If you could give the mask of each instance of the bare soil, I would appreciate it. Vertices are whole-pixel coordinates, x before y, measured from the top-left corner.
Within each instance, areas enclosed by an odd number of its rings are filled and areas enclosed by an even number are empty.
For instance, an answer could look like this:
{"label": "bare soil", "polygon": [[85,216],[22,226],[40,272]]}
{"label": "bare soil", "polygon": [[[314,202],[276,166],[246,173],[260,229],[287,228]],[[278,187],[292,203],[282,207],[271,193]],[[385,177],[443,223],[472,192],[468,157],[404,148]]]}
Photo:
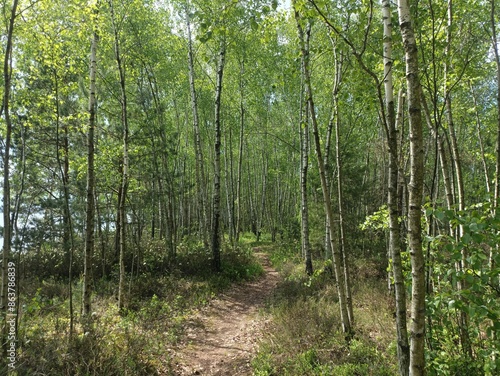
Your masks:
{"label": "bare soil", "polygon": [[197,375],[225,375],[236,376],[251,375],[251,361],[266,323],[266,318],[259,312],[273,292],[279,280],[278,273],[271,266],[267,256],[256,248],[256,255],[259,259],[265,272],[259,279],[232,287],[229,291],[212,300],[208,306],[201,310],[188,321],[187,334],[174,353],[174,375],[178,376]]}

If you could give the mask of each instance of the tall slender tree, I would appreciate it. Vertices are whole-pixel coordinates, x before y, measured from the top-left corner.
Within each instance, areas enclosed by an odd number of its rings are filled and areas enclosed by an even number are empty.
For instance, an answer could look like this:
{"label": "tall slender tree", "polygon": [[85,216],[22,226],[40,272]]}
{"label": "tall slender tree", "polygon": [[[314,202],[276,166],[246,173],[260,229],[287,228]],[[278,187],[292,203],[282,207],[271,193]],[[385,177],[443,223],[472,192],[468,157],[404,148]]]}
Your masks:
{"label": "tall slender tree", "polygon": [[[301,228],[302,250],[303,257],[305,258],[305,270],[307,275],[311,276],[313,273],[313,268],[309,235],[309,217],[308,194],[308,178],[309,156],[309,115],[307,103],[304,105],[303,94],[304,88],[302,84],[301,91],[300,116],[299,117],[300,123],[299,128],[301,143],[301,171],[300,178],[301,200]],[[304,42],[305,50],[309,51],[309,44],[311,32],[311,23],[308,21],[305,31],[305,38]],[[302,56],[302,83],[304,80],[304,56]]]}
{"label": "tall slender tree", "polygon": [[57,68],[54,68],[53,77],[54,75],[54,84],[55,98],[54,103],[56,115],[56,157],[62,184],[62,194],[64,202],[63,213],[63,249],[68,261],[69,312],[70,314],[70,327],[69,336],[72,337],[74,326],[74,312],[72,290],[73,292],[73,274],[72,270],[74,246],[73,232],[70,205],[70,199],[69,184],[70,180],[69,171],[69,125],[65,122],[62,126],[62,152],[63,156],[61,157],[60,145],[61,113],[60,102],[62,102],[59,91],[59,74]]}
{"label": "tall slender tree", "polygon": [[402,267],[401,254],[401,241],[400,237],[401,231],[400,220],[400,209],[398,204],[399,164],[397,131],[396,126],[396,115],[395,111],[392,66],[393,66],[392,49],[392,14],[389,0],[382,1],[382,10],[384,31],[383,50],[384,74],[384,84],[386,113],[385,125],[387,132],[387,140],[389,152],[389,163],[388,196],[387,200],[389,213],[389,252],[392,263],[392,271],[394,279],[394,291],[396,303],[396,319],[397,349],[399,370],[400,376],[407,376],[409,371],[409,350],[406,317],[406,292]]}
{"label": "tall slender tree", "polygon": [[496,69],[496,80],[497,88],[496,86],[497,115],[496,155],[495,174],[494,207],[496,211],[500,204],[500,53],[498,43],[497,30],[496,7],[495,0],[490,0],[490,13],[491,35],[492,46],[494,54]]}
{"label": "tall slender tree", "polygon": [[95,143],[96,111],[97,107],[96,98],[97,53],[97,47],[99,39],[97,24],[97,18],[99,10],[99,3],[94,4],[92,21],[93,23],[93,34],[91,43],[90,58],[89,108],[88,106],[89,118],[89,122],[87,134],[87,176],[86,199],[86,220],[84,260],[83,285],[82,300],[83,298],[83,307],[82,312],[83,316],[89,315],[91,311],[92,275],[92,263],[94,247],[94,233],[95,211],[94,193],[95,187],[95,170],[94,166],[95,154]]}
{"label": "tall slender tree", "polygon": [[236,244],[239,240],[241,223],[242,223],[242,183],[243,163],[244,141],[245,119],[245,102],[244,89],[245,60],[245,56],[242,56],[240,62],[240,76],[239,81],[240,103],[239,107],[240,113],[240,124],[239,137],[238,158],[237,175],[236,188],[236,234],[235,238]]}
{"label": "tall slender tree", "polygon": [[211,243],[213,268],[216,272],[221,272],[221,222],[221,210],[220,206],[221,202],[221,165],[220,161],[221,149],[221,103],[226,50],[226,42],[223,36],[219,43],[219,51],[217,63],[216,80],[215,105],[215,132],[214,155],[214,177],[213,200],[212,237]]}
{"label": "tall slender tree", "polygon": [[314,142],[323,196],[323,201],[327,219],[329,222],[330,237],[337,290],[339,298],[339,305],[343,332],[350,336],[352,329],[348,314],[345,285],[345,280],[342,268],[342,259],[339,250],[334,243],[335,236],[334,235],[334,219],[329,187],[328,187],[325,174],[324,163],[318,124],[312,89],[309,66],[309,52],[306,47],[302,23],[303,21],[300,15],[295,2],[293,2],[294,12],[298,31],[302,60],[302,65],[306,95],[306,101],[308,105],[308,109],[313,127],[313,132]]}
{"label": "tall slender tree", "polygon": [[17,14],[18,0],[13,0],[8,25],[5,51],[3,68],[4,88],[4,92],[0,116],[3,115],[6,127],[5,134],[3,160],[3,222],[4,226],[3,231],[2,275],[2,290],[0,306],[2,311],[3,325],[1,338],[3,353],[3,359],[6,359],[8,347],[7,336],[8,330],[7,323],[9,311],[8,298],[8,279],[9,259],[11,251],[12,239],[12,230],[10,214],[11,207],[10,194],[10,151],[11,147],[13,126],[11,118],[10,109],[12,68],[13,58],[13,38],[16,18]]}
{"label": "tall slender tree", "polygon": [[413,28],[409,0],[398,0],[398,8],[399,22],[405,53],[407,90],[410,130],[410,170],[408,223],[409,243],[412,272],[412,288],[410,342],[410,376],[416,376],[425,375],[425,359],[424,355],[425,341],[425,265],[422,244],[421,209],[423,195],[424,159],[423,136],[421,114],[421,88],[420,83],[417,46]]}
{"label": "tall slender tree", "polygon": [[120,40],[120,34],[116,23],[113,0],[109,0],[114,39],[114,47],[115,59],[119,75],[120,90],[120,94],[122,137],[122,173],[119,200],[119,219],[120,223],[119,244],[119,268],[120,272],[118,298],[118,305],[120,309],[124,308],[125,292],[125,266],[124,259],[126,251],[126,225],[127,221],[126,210],[127,194],[129,183],[129,134],[127,98],[125,65],[123,59]]}
{"label": "tall slender tree", "polygon": [[334,95],[335,129],[336,148],[336,153],[337,185],[338,212],[339,216],[339,233],[340,237],[339,242],[339,251],[342,256],[343,272],[345,283],[345,288],[347,311],[351,325],[354,325],[354,318],[352,297],[348,251],[346,246],[347,242],[345,230],[345,222],[343,186],[343,174],[341,152],[341,129],[340,110],[338,100],[338,96]]}
{"label": "tall slender tree", "polygon": [[191,99],[191,104],[193,116],[194,141],[195,157],[195,166],[198,206],[199,228],[199,232],[205,243],[208,244],[207,237],[207,223],[206,198],[205,181],[204,162],[200,126],[198,107],[198,101],[195,80],[194,56],[191,29],[190,11],[189,7],[186,11],[186,19],[188,51],[189,84]]}

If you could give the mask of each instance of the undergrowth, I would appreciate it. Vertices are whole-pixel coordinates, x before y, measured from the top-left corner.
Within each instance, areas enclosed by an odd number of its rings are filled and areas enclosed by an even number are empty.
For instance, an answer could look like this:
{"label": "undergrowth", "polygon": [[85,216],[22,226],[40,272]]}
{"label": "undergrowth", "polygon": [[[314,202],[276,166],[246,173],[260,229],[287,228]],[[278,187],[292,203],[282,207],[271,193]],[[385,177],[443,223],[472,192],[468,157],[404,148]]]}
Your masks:
{"label": "undergrowth", "polygon": [[355,334],[353,339],[348,342],[342,332],[337,296],[330,264],[321,262],[315,262],[316,271],[312,277],[307,277],[295,244],[268,249],[272,261],[283,277],[268,308],[271,320],[257,354],[252,363],[255,375],[260,376],[282,375],[287,376],[312,375],[359,376],[391,376],[397,374],[392,314],[390,310],[391,302],[384,289],[384,281],[372,275],[371,270],[373,266],[366,262],[355,266],[352,276],[364,276],[353,282],[353,293],[355,324]]}
{"label": "undergrowth", "polygon": [[223,272],[216,274],[211,271],[210,254],[199,244],[181,244],[178,248],[175,261],[171,260],[164,272],[157,268],[146,268],[137,276],[129,277],[126,309],[121,312],[117,308],[116,293],[117,281],[113,279],[96,281],[93,299],[93,311],[89,328],[84,332],[80,324],[81,284],[74,286],[75,328],[72,338],[69,338],[69,296],[67,284],[51,280],[42,281],[34,279],[20,281],[21,288],[19,321],[17,375],[47,375],[70,376],[99,375],[115,376],[131,375],[144,376],[171,374],[171,349],[182,336],[184,325],[190,313],[206,304],[219,292],[240,281],[252,279],[263,273],[263,269],[253,256],[250,247],[244,245],[224,249],[221,256]]}

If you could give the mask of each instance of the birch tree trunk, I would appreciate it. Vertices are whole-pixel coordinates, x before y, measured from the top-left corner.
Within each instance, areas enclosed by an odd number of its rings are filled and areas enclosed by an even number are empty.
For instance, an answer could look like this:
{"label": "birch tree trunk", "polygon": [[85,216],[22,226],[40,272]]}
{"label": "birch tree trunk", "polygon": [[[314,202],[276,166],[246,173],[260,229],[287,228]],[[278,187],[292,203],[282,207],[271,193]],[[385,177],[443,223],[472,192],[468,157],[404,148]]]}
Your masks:
{"label": "birch tree trunk", "polygon": [[129,167],[128,144],[129,132],[127,108],[126,80],[124,63],[121,54],[119,36],[119,32],[116,25],[113,5],[113,1],[111,0],[109,2],[114,35],[114,44],[115,58],[120,79],[121,107],[122,139],[123,144],[122,157],[122,171],[121,194],[119,198],[119,211],[120,231],[119,235],[120,239],[119,244],[119,280],[118,303],[119,310],[124,308],[125,290],[125,273],[124,258],[126,250],[126,224],[127,220],[125,208],[129,181]]}
{"label": "birch tree trunk", "polygon": [[70,199],[69,190],[69,132],[67,123],[63,124],[63,139],[62,141],[63,155],[62,159],[60,151],[61,144],[60,140],[61,118],[59,88],[59,79],[57,70],[54,68],[54,86],[55,94],[54,103],[56,111],[56,159],[60,174],[62,186],[62,194],[64,202],[63,213],[63,235],[62,239],[64,255],[67,257],[69,266],[68,275],[69,300],[70,322],[69,337],[72,338],[74,324],[72,288],[72,270],[73,250],[74,246],[72,225],[70,207],[69,203]]}
{"label": "birch tree trunk", "polygon": [[234,245],[236,231],[234,203],[234,184],[233,163],[232,140],[232,132],[231,127],[228,127],[228,139],[224,134],[224,142],[228,148],[228,152],[224,154],[225,185],[227,218],[228,229],[230,242]]}
{"label": "birch tree trunk", "polygon": [[[91,283],[92,261],[94,246],[94,226],[95,214],[94,193],[95,181],[94,158],[94,138],[96,123],[96,82],[97,60],[97,46],[99,38],[97,31],[97,25],[94,25],[94,30],[91,44],[90,63],[90,78],[89,101],[89,125],[87,135],[87,175],[86,198],[86,221],[84,265],[82,298],[83,304],[82,314],[84,317],[89,315],[91,310]],[[94,22],[96,23],[98,8],[94,9]]]}
{"label": "birch tree trunk", "polygon": [[424,356],[425,338],[425,266],[422,246],[421,211],[423,188],[424,167],[423,158],[424,154],[423,143],[420,95],[421,91],[418,62],[418,52],[411,19],[410,8],[408,0],[398,0],[398,7],[399,21],[405,53],[407,90],[410,130],[410,168],[408,224],[410,253],[412,273],[412,292],[410,338],[410,376],[416,376],[425,375],[425,360]]}
{"label": "birch tree trunk", "polygon": [[[262,178],[261,191],[260,198],[261,198],[259,207],[261,208],[257,209],[256,224],[256,242],[260,241],[260,237],[262,232],[262,225],[264,218],[266,206],[267,183],[268,171],[268,155],[263,152],[262,155]],[[264,150],[268,149],[264,146]],[[257,201],[256,204],[257,206],[259,204]]]}
{"label": "birch tree trunk", "polygon": [[[329,122],[328,137],[330,140],[333,124],[335,129],[335,151],[337,175],[337,193],[339,216],[339,232],[340,236],[339,243],[339,251],[342,258],[343,268],[343,272],[345,283],[345,289],[347,309],[350,324],[354,325],[354,315],[353,311],[351,287],[348,256],[346,242],[344,222],[343,189],[343,179],[341,153],[341,134],[340,129],[341,123],[340,118],[339,93],[342,79],[343,59],[342,53],[338,57],[335,48],[335,44],[332,37],[331,39],[334,50],[335,64],[335,75],[333,89],[333,110],[332,117]],[[327,172],[327,163],[325,163],[325,176]],[[327,155],[325,155],[324,160],[327,161]],[[327,186],[329,185],[327,179]],[[327,153],[329,148],[328,146]]]}
{"label": "birch tree trunk", "polygon": [[[454,202],[455,202],[452,185],[451,178],[449,172],[449,168],[448,159],[446,155],[444,135],[440,135],[438,125],[432,121],[430,112],[425,98],[421,92],[421,97],[422,109],[424,113],[427,125],[433,136],[436,140],[438,150],[439,158],[445,191],[447,206],[448,210],[453,210]],[[450,228],[450,235],[452,232]]]}
{"label": "birch tree trunk", "polygon": [[206,245],[208,244],[207,235],[207,224],[206,199],[204,185],[205,187],[204,159],[201,142],[201,138],[199,120],[197,95],[196,93],[195,78],[194,61],[189,10],[186,10],[186,18],[188,38],[188,57],[189,79],[189,83],[191,99],[191,104],[193,116],[194,141],[195,155],[195,168],[197,191],[198,206],[199,232]]}
{"label": "birch tree trunk", "polygon": [[4,175],[3,180],[3,243],[2,266],[2,283],[1,304],[3,320],[2,339],[3,359],[6,359],[8,348],[7,336],[8,332],[7,322],[9,313],[8,298],[8,263],[11,251],[12,233],[10,214],[10,153],[12,138],[12,122],[10,116],[10,94],[11,88],[12,66],[13,35],[18,4],[18,0],[13,0],[7,32],[7,43],[5,51],[3,69],[4,67],[4,93],[1,113],[3,112],[6,128],[5,133],[3,167],[3,171]]}
{"label": "birch tree trunk", "polygon": [[[447,13],[448,17],[447,32],[447,42],[445,50],[446,59],[444,71],[444,79],[445,83],[444,88],[444,94],[449,134],[457,187],[458,210],[462,212],[465,208],[465,195],[461,159],[458,146],[452,110],[452,102],[451,91],[449,87],[448,78],[449,72],[451,68],[451,50],[452,38],[453,16],[453,0],[448,0],[448,8]],[[468,316],[463,310],[460,314],[459,330],[460,332],[460,342],[465,356],[472,358],[473,356],[468,333]],[[461,273],[466,267],[467,254],[465,246],[461,251],[462,255],[462,259],[456,263],[456,270]],[[460,291],[467,288],[465,282],[459,280],[457,286]],[[458,226],[457,241],[463,234],[463,225]]]}
{"label": "birch tree trunk", "polygon": [[244,132],[245,118],[244,95],[244,88],[243,79],[245,70],[244,65],[245,61],[243,57],[240,63],[240,79],[239,83],[240,99],[240,123],[239,138],[238,161],[237,179],[236,186],[236,233],[235,242],[238,243],[239,239],[241,223],[241,208],[242,206],[241,195],[243,156],[244,144]]}
{"label": "birch tree trunk", "polygon": [[[342,52],[337,53],[338,46],[336,38],[330,35],[329,38],[331,43],[335,61],[335,73],[332,97],[334,101],[334,105],[332,108],[325,138],[325,144],[324,165],[327,185],[331,190],[331,181],[335,172],[333,172],[330,164],[331,144],[332,137],[336,113],[335,101],[340,89],[340,85],[342,78],[342,73],[344,57]],[[332,258],[329,223],[327,219],[325,219],[325,237],[324,241],[325,253],[325,260],[331,260]]]}
{"label": "birch tree trunk", "polygon": [[[444,70],[444,94],[446,111],[446,115],[451,146],[457,189],[458,209],[461,210],[465,209],[464,186],[463,177],[460,154],[458,149],[458,145],[452,111],[452,102],[451,91],[448,82],[448,77],[451,66],[451,53],[452,35],[453,15],[452,0],[448,0],[448,11],[447,40],[445,51],[446,58]],[[461,230],[458,236],[462,234]]]}
{"label": "birch tree trunk", "polygon": [[[496,215],[500,201],[500,55],[497,36],[495,15],[496,11],[495,6],[495,0],[491,0],[491,10],[490,14],[491,18],[492,38],[492,43],[497,71],[497,75],[496,79],[497,83],[497,90],[496,94],[497,98],[497,129],[496,152],[495,180],[493,214]],[[494,249],[490,251],[489,263],[492,271],[496,267],[493,253],[498,252],[498,245]],[[500,280],[498,276],[491,277],[491,285],[498,286]],[[491,338],[496,340],[497,336],[494,331]]]}
{"label": "birch tree trunk", "polygon": [[347,310],[350,324],[354,325],[354,315],[353,311],[351,287],[348,256],[347,251],[344,227],[343,202],[343,184],[342,167],[340,149],[340,122],[338,98],[336,94],[334,97],[334,106],[336,114],[335,119],[336,147],[337,186],[338,205],[339,215],[339,230],[340,234],[339,245],[339,250],[342,258],[346,300]]}
{"label": "birch tree trunk", "polygon": [[330,236],[336,284],[339,300],[339,306],[341,315],[342,327],[343,332],[350,336],[352,335],[352,329],[348,314],[345,290],[345,281],[341,267],[342,263],[340,252],[335,246],[334,241],[335,237],[333,231],[333,225],[334,221],[329,188],[327,184],[325,173],[323,156],[319,134],[319,129],[317,121],[312,91],[309,69],[309,51],[306,49],[303,29],[301,25],[301,20],[297,10],[295,8],[295,14],[303,63],[304,80],[306,92],[306,99],[311,120],[313,127],[313,132],[316,154],[322,189],[325,211],[329,222]]}
{"label": "birch tree trunk", "polygon": [[[303,85],[301,85],[300,113],[299,120],[299,132],[301,143],[301,160],[300,177],[301,199],[301,228],[302,250],[302,254],[305,260],[305,270],[307,275],[311,276],[313,273],[313,268],[311,254],[309,235],[309,218],[308,203],[307,178],[309,159],[309,113],[303,104]],[[309,44],[311,29],[311,25],[309,22],[306,28],[304,44],[306,50],[309,50]],[[304,72],[302,68],[302,83],[304,80]],[[302,67],[304,67],[304,56],[302,56]]]}
{"label": "birch tree trunk", "polygon": [[388,137],[389,161],[388,194],[389,224],[389,251],[392,262],[392,269],[394,281],[394,289],[396,305],[396,324],[397,346],[399,373],[402,376],[407,376],[409,371],[409,349],[406,316],[406,293],[403,272],[401,257],[401,227],[399,222],[400,210],[398,203],[398,188],[399,178],[398,173],[399,169],[398,146],[395,109],[393,91],[392,68],[392,15],[390,5],[390,0],[383,0],[382,5],[382,10],[384,29],[383,56],[384,70],[384,81],[386,116],[386,125]]}
{"label": "birch tree trunk", "polygon": [[490,14],[491,18],[492,38],[492,43],[497,71],[497,75],[496,79],[497,83],[497,90],[496,94],[497,106],[497,129],[496,152],[495,179],[494,204],[495,211],[499,207],[500,193],[500,55],[497,36],[496,26],[495,11],[496,13],[495,4],[495,0],[490,0],[491,4],[491,10]]}
{"label": "birch tree trunk", "polygon": [[[11,218],[10,228],[14,235],[11,235],[13,244],[17,255],[17,265],[21,265],[21,258],[24,241],[24,232],[27,226],[26,221],[23,226],[22,234],[20,237],[19,224],[19,216],[23,199],[23,195],[26,187],[27,169],[27,130],[28,126],[24,124],[20,124],[21,140],[21,147],[19,159],[21,164],[20,179],[19,188],[17,191],[15,196],[13,212]],[[71,340],[74,318],[72,308],[73,301],[72,296],[72,282],[70,277],[68,282],[69,286],[70,324],[70,331],[69,336]],[[20,280],[20,272],[16,276],[16,282],[18,282],[16,288],[16,312],[19,312],[20,298],[19,300],[20,290],[19,282]],[[15,325],[16,331],[16,337],[18,334],[20,315],[16,315]],[[71,270],[72,250],[69,255],[70,260],[69,275],[71,277]]]}
{"label": "birch tree trunk", "polygon": [[220,161],[221,147],[221,106],[222,84],[225,61],[226,47],[224,37],[220,43],[219,55],[217,65],[216,87],[215,100],[215,133],[214,156],[214,181],[213,204],[212,231],[212,240],[211,244],[213,261],[213,268],[215,272],[221,272],[221,266],[220,249],[221,243],[220,224],[221,178],[221,165]]}

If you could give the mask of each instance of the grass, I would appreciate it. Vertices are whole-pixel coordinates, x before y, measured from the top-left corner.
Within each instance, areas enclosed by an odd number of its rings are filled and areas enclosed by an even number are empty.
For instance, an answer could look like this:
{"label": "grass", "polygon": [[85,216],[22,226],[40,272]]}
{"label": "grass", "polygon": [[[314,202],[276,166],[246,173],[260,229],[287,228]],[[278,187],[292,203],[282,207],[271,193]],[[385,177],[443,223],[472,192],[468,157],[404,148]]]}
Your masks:
{"label": "grass", "polygon": [[[175,261],[171,260],[166,264],[154,263],[154,254],[148,254],[152,266],[131,280],[126,310],[119,312],[116,300],[116,279],[96,281],[93,303],[93,314],[89,329],[84,333],[77,313],[74,337],[69,340],[69,293],[67,285],[51,279],[43,281],[34,279],[21,281],[17,375],[32,375],[84,376],[91,375],[164,375],[172,373],[171,355],[176,344],[182,336],[188,318],[193,311],[205,305],[218,293],[238,282],[254,278],[264,272],[253,256],[252,249],[267,252],[273,264],[280,272],[283,278],[268,305],[267,311],[271,318],[252,364],[255,376],[285,375],[346,375],[393,375],[397,373],[391,300],[387,295],[378,264],[364,260],[353,266],[352,275],[358,277],[352,282],[355,320],[355,337],[348,343],[341,331],[339,309],[331,270],[320,261],[315,262],[315,274],[311,277],[305,276],[298,243],[277,246],[264,237],[258,244],[251,236],[244,236],[238,247],[224,249],[222,256],[223,273],[211,273],[209,254],[198,244],[188,242],[179,244]],[[76,312],[80,308],[81,286],[76,284],[73,290]]]}
{"label": "grass", "polygon": [[[121,313],[118,309],[115,295],[117,280],[98,281],[93,299],[93,312],[89,329],[84,333],[77,314],[74,336],[69,340],[69,296],[67,286],[54,280],[40,281],[35,279],[20,281],[21,287],[18,344],[17,375],[56,375],[60,376],[115,375],[158,375],[170,374],[172,348],[182,336],[185,323],[190,313],[206,304],[218,293],[228,288],[231,284],[254,278],[263,273],[263,269],[253,256],[250,247],[244,244],[238,247],[224,249],[222,253],[223,273],[211,273],[209,255],[200,245],[185,245],[180,246],[174,263],[170,263],[167,274],[152,269],[132,279],[127,300],[127,308]],[[81,285],[74,287],[74,300],[78,311],[81,301]]]}
{"label": "grass", "polygon": [[283,375],[326,375],[343,376],[368,375],[387,376],[397,374],[394,338],[394,325],[390,308],[392,304],[385,291],[385,282],[372,272],[373,265],[364,261],[355,266],[352,275],[364,277],[353,282],[354,313],[356,322],[354,326],[355,336],[349,343],[342,332],[337,295],[330,269],[321,262],[315,262],[315,273],[311,278],[305,275],[297,244],[273,248],[266,247],[275,266],[280,272],[283,278],[268,308],[271,321],[256,356],[253,361],[254,374],[260,376]]}

